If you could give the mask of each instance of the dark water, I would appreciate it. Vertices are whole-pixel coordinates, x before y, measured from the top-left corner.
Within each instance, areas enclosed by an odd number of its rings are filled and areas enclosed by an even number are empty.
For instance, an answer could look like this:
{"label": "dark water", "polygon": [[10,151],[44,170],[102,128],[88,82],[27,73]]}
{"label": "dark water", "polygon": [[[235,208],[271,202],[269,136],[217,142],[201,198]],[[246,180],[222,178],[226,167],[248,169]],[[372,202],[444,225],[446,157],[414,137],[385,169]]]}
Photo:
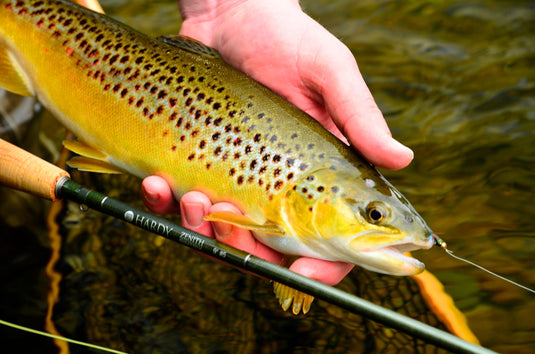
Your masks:
{"label": "dark water", "polygon": [[[532,288],[535,284],[535,72],[535,1],[392,1],[308,0],[301,2],[306,10],[350,47],[396,138],[415,150],[415,160],[408,168],[397,172],[384,171],[385,175],[407,196],[433,229],[445,239],[455,253]],[[81,322],[94,331],[86,335],[106,343],[107,334],[128,343],[143,342],[146,348],[178,340],[163,324],[175,321],[178,313],[187,313],[179,339],[185,348],[213,352],[218,348],[193,344],[207,339],[199,334],[213,333],[217,341],[231,341],[243,351],[251,350],[251,341],[262,342],[269,353],[268,334],[278,334],[284,340],[285,325],[266,327],[265,317],[283,317],[275,308],[259,309],[260,318],[254,318],[234,303],[219,303],[207,289],[228,292],[224,268],[195,258],[189,260],[190,267],[175,274],[167,274],[165,264],[153,264],[154,248],[135,246],[123,240],[119,246],[144,261],[132,267],[148,267],[161,276],[160,284],[195,275],[204,281],[166,293],[153,288],[156,299],[134,301],[147,291],[143,276],[134,276],[116,255],[112,262],[124,269],[121,279],[100,267],[98,272],[87,272],[87,265],[101,265],[111,260],[97,258],[116,245],[104,245],[96,238],[84,245],[86,254],[66,248],[67,253],[84,255],[63,260],[64,267],[81,268],[67,279],[85,286],[64,289],[63,302],[58,303],[57,320],[66,331],[82,337]],[[535,351],[535,295],[512,286],[473,267],[452,259],[437,249],[416,254],[443,283],[483,345],[497,351],[509,353],[529,353]],[[49,254],[44,223],[46,204],[29,197],[16,198],[4,191],[0,196],[0,231],[4,240],[0,269],[3,286],[0,317],[37,328],[43,327],[48,281],[43,273]],[[156,35],[178,32],[179,16],[172,1],[110,1],[102,1],[108,13],[144,32]],[[125,299],[132,301],[140,316],[162,324],[144,332],[146,336],[134,340],[106,325],[106,313],[121,313]],[[7,348],[27,349],[31,351],[56,351],[50,341],[0,327],[0,334]],[[19,134],[19,140],[27,147],[42,150],[50,142],[60,141],[61,134],[44,121]],[[232,295],[240,302],[255,303],[258,297],[270,297],[269,289],[246,276],[234,276],[231,281],[245,289]],[[334,330],[328,326],[317,328],[317,322],[304,319],[299,328],[304,333]],[[351,341],[332,333],[338,342],[330,346],[341,352],[349,350]],[[98,286],[103,282],[118,285],[111,297]],[[90,239],[96,224],[89,222],[82,234]],[[90,291],[94,301],[75,297],[83,291]],[[201,298],[193,308],[186,306],[188,297]],[[116,317],[108,321],[122,321],[125,328],[132,319]],[[216,313],[206,321],[197,323],[194,318]],[[337,316],[328,309],[321,323],[329,323],[328,315]],[[251,322],[257,323],[255,329],[245,324]],[[36,130],[44,131],[36,140]],[[52,152],[44,157],[55,158]],[[227,326],[223,331],[216,324]]]}

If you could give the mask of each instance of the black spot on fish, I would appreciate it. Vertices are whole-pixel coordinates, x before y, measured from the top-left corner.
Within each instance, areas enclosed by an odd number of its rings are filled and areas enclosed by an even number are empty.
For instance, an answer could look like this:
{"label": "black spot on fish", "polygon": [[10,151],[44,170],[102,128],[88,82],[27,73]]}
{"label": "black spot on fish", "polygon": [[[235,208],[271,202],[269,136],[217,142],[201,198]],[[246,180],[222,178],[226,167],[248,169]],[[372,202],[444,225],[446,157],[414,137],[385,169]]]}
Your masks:
{"label": "black spot on fish", "polygon": [[250,162],[250,166],[249,166],[251,171],[253,171],[256,167],[258,163],[256,159],[255,159]]}
{"label": "black spot on fish", "polygon": [[236,172],[235,168],[231,168],[229,172],[229,176],[234,176],[235,172]]}
{"label": "black spot on fish", "polygon": [[248,144],[245,148],[245,154],[249,154],[252,150],[252,147],[249,145]]}
{"label": "black spot on fish", "polygon": [[119,56],[120,55],[115,55],[111,57],[109,61],[109,64],[112,65],[116,62]]}
{"label": "black spot on fish", "polygon": [[213,141],[217,141],[220,137],[221,133],[219,132],[217,132],[212,135],[212,139]]}
{"label": "black spot on fish", "polygon": [[322,186],[318,186],[317,189],[317,191],[321,193],[322,192],[324,192],[325,188]]}
{"label": "black spot on fish", "polygon": [[308,167],[308,165],[304,163],[301,163],[299,167],[299,168],[301,171],[305,171]]}
{"label": "black spot on fish", "polygon": [[274,178],[275,177],[278,177],[280,175],[281,171],[281,169],[280,168],[276,168],[273,173]]}
{"label": "black spot on fish", "polygon": [[295,174],[291,172],[287,175],[287,179],[288,181],[292,179],[293,179],[294,175]]}
{"label": "black spot on fish", "polygon": [[214,155],[217,156],[219,156],[222,151],[222,149],[219,145],[214,151]]}
{"label": "black spot on fish", "polygon": [[316,178],[312,175],[311,175],[307,177],[307,181],[311,182]]}
{"label": "black spot on fish", "polygon": [[205,98],[205,94],[203,93],[199,93],[197,96],[197,100],[200,101],[201,101]]}
{"label": "black spot on fish", "polygon": [[339,187],[337,186],[333,186],[332,188],[331,186],[331,190],[333,193],[337,193],[339,191]]}
{"label": "black spot on fish", "polygon": [[169,101],[170,107],[175,107],[177,103],[177,99],[175,98],[170,98]]}
{"label": "black spot on fish", "polygon": [[244,184],[243,183],[244,181],[244,177],[245,176],[241,175],[239,176],[238,177],[237,181],[238,185]]}
{"label": "black spot on fish", "polygon": [[213,105],[213,109],[216,110],[218,110],[221,106],[222,105],[218,102],[215,102]]}
{"label": "black spot on fish", "polygon": [[192,104],[193,100],[191,97],[187,99],[185,103],[186,106],[190,106]]}
{"label": "black spot on fish", "polygon": [[195,157],[195,153],[193,153],[189,155],[187,159],[190,161],[192,161]]}
{"label": "black spot on fish", "polygon": [[199,142],[199,147],[200,149],[204,149],[206,145],[206,141],[205,140],[201,140],[200,144]]}
{"label": "black spot on fish", "polygon": [[174,111],[169,117],[169,121],[174,121],[176,119],[177,115],[176,111],[175,113]]}
{"label": "black spot on fish", "polygon": [[255,135],[253,139],[254,139],[254,142],[260,142],[261,138],[261,134],[260,133],[258,133],[256,134]]}
{"label": "black spot on fish", "polygon": [[273,162],[276,163],[280,162],[281,158],[281,156],[277,154],[278,155],[274,155],[273,158]]}
{"label": "black spot on fish", "polygon": [[274,185],[275,190],[280,190],[282,187],[284,183],[283,181],[279,180],[277,180]]}

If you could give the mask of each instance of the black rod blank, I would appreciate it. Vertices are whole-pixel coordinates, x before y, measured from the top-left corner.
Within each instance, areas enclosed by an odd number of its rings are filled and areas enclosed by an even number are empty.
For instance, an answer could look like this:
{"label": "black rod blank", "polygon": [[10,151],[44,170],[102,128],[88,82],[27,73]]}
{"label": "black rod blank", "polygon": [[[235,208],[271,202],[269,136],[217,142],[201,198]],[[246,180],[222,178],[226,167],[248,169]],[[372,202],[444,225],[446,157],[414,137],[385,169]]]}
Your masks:
{"label": "black rod blank", "polygon": [[496,353],[490,350],[468,342],[451,334],[372,303],[333,287],[297,274],[287,269],[225,244],[140,210],[96,192],[84,188],[74,182],[67,177],[63,177],[57,183],[55,192],[57,197],[61,199],[68,199],[117,218],[158,235],[194,249],[200,252],[242,269],[283,284],[380,323],[453,352],[464,353]]}

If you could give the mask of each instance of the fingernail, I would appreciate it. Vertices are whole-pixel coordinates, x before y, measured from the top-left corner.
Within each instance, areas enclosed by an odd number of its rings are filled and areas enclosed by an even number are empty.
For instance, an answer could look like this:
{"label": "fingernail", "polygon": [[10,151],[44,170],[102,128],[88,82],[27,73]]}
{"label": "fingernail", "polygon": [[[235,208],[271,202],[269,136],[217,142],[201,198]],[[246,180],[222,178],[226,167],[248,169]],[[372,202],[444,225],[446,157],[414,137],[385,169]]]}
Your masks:
{"label": "fingernail", "polygon": [[148,202],[153,203],[155,203],[159,201],[160,200],[160,196],[159,193],[153,193],[145,190],[145,198]]}
{"label": "fingernail", "polygon": [[184,218],[187,225],[193,228],[198,228],[203,222],[204,212],[204,208],[202,204],[194,203],[184,203],[184,210],[188,211],[183,213]]}
{"label": "fingernail", "polygon": [[214,222],[213,225],[216,236],[216,238],[221,240],[224,239],[231,234],[233,226],[231,224],[220,222]]}

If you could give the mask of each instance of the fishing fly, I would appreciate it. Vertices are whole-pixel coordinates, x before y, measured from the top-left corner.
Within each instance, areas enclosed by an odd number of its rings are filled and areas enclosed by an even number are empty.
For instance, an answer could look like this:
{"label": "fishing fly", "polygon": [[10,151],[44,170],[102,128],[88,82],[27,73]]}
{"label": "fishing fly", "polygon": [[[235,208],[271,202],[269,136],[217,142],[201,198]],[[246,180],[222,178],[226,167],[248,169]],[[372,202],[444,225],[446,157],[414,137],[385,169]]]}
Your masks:
{"label": "fishing fly", "polygon": [[462,261],[482,270],[498,278],[517,286],[532,293],[535,293],[535,290],[532,289],[513,281],[487,269],[475,263],[453,254],[453,251],[449,250],[446,242],[435,234],[432,234],[432,237],[435,242],[435,244],[444,250],[448,254],[452,257],[458,260]]}

